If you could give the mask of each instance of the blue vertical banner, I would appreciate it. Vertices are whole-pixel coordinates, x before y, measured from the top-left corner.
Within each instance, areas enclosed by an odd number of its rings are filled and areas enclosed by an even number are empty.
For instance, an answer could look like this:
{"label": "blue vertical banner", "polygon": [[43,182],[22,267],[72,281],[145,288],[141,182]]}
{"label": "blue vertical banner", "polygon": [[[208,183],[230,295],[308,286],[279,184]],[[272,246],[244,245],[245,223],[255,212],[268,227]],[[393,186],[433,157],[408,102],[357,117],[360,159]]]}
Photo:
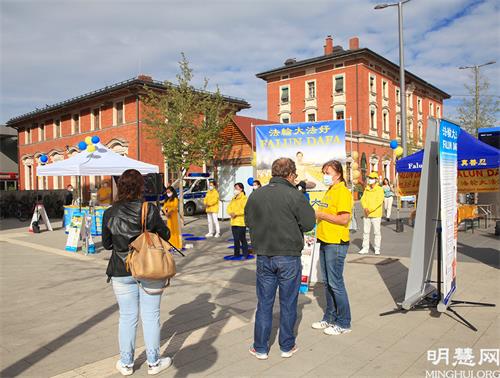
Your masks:
{"label": "blue vertical banner", "polygon": [[295,161],[297,168],[298,181],[306,181],[308,189],[323,190],[327,189],[323,184],[321,168],[326,161],[333,159],[344,161],[346,157],[345,140],[345,120],[338,120],[334,121],[312,122],[289,124],[264,125],[255,127],[256,139],[256,158],[257,178],[263,184],[267,184],[271,177],[271,167],[274,160],[281,157],[288,157]]}
{"label": "blue vertical banner", "polygon": [[452,296],[456,289],[457,244],[458,228],[457,215],[458,217],[457,202],[457,166],[458,140],[461,130],[459,126],[445,120],[441,120],[439,130],[439,170],[441,199],[440,199],[442,235],[441,245],[442,263],[442,302],[447,306],[450,301]]}

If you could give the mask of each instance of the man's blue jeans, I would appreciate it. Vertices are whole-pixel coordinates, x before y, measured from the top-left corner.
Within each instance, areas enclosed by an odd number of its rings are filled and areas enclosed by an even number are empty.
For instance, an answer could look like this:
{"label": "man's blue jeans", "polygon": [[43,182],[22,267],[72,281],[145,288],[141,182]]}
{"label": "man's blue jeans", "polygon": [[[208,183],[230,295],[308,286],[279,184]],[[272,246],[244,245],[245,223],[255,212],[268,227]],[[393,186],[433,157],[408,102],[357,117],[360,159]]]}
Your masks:
{"label": "man's blue jeans", "polygon": [[254,347],[257,353],[268,353],[269,349],[269,341],[272,327],[273,307],[277,290],[279,287],[280,311],[280,319],[279,342],[281,351],[288,352],[295,346],[295,341],[294,328],[297,317],[297,304],[301,279],[301,261],[300,256],[271,256],[273,257],[258,255],[257,260],[256,289],[258,302],[257,307],[254,332]]}
{"label": "man's blue jeans", "polygon": [[[128,366],[133,366],[134,358],[136,331],[138,322],[139,308],[140,310],[148,364],[152,365],[156,364],[160,357],[160,306],[162,295],[158,294],[151,295],[146,293],[131,276],[126,277],[112,277],[113,289],[119,305],[119,341],[121,360],[122,364]],[[164,281],[141,281],[142,285],[147,288],[154,289],[160,288],[164,285]]]}
{"label": "man's blue jeans", "polygon": [[351,315],[349,302],[347,292],[344,284],[343,273],[345,260],[347,253],[348,245],[336,244],[327,244],[321,243],[320,252],[320,261],[321,271],[325,288],[326,302],[326,308],[323,320],[331,324],[335,324],[343,328],[351,328]]}

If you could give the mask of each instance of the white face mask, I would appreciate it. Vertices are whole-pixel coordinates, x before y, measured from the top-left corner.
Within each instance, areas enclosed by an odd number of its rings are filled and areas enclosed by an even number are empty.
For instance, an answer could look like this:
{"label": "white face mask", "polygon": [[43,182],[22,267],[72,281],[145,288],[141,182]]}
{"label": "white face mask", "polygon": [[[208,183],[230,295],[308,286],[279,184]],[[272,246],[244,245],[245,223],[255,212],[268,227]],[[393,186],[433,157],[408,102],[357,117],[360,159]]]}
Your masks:
{"label": "white face mask", "polygon": [[367,181],[369,185],[375,184],[377,180],[375,179],[368,179]]}
{"label": "white face mask", "polygon": [[234,195],[236,196],[240,194],[241,193],[240,190],[236,189],[234,191]]}
{"label": "white face mask", "polygon": [[209,186],[209,189],[212,190],[216,187],[213,186]]}
{"label": "white face mask", "polygon": [[325,174],[323,176],[323,183],[327,186],[329,186],[333,184],[333,177],[331,175]]}
{"label": "white face mask", "polygon": [[173,195],[173,193],[167,193],[167,197],[171,198]]}
{"label": "white face mask", "polygon": [[259,188],[259,186],[255,185],[253,186],[253,190],[255,190]]}

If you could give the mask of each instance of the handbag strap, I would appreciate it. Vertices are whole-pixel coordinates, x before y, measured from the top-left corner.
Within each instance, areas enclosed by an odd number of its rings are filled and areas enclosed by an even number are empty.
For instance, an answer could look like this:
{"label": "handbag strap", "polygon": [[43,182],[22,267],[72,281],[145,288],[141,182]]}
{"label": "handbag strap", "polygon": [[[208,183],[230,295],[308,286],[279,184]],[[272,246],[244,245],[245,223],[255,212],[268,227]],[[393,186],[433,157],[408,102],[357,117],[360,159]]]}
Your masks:
{"label": "handbag strap", "polygon": [[167,279],[164,286],[160,288],[156,289],[148,289],[144,287],[142,283],[137,280],[136,281],[139,286],[148,294],[151,295],[162,294],[165,289],[170,286],[170,279]]}
{"label": "handbag strap", "polygon": [[148,202],[143,202],[142,206],[141,217],[141,223],[143,232],[147,231],[146,230],[147,219],[148,207]]}

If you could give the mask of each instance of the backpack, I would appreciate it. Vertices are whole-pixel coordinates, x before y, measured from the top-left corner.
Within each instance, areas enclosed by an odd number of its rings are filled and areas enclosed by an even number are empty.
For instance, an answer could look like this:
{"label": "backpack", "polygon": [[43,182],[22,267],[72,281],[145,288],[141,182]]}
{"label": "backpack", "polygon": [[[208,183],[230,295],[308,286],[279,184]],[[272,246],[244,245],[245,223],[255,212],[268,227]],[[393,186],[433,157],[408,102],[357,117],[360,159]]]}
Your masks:
{"label": "backpack", "polygon": [[146,227],[148,208],[148,203],[144,202],[142,206],[141,217],[142,232],[133,242],[129,244],[130,251],[126,259],[126,269],[131,272],[133,278],[137,280],[166,280],[165,286],[159,290],[147,289],[140,285],[148,294],[157,294],[162,292],[170,284],[170,280],[176,273],[176,268],[174,259],[169,251],[170,247],[169,243],[161,238],[158,234],[149,232]]}

